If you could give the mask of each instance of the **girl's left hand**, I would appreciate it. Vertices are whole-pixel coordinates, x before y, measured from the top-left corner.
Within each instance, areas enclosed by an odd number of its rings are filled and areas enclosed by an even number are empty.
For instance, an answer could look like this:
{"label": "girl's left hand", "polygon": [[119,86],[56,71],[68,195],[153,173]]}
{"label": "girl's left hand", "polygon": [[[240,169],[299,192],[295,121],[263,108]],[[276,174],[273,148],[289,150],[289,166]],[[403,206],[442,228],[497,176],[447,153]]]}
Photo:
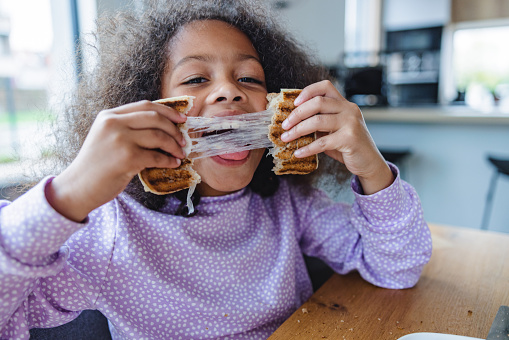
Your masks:
{"label": "girl's left hand", "polygon": [[306,87],[295,101],[296,108],[283,123],[283,128],[287,131],[280,137],[285,143],[305,135],[316,132],[317,138],[314,142],[296,151],[295,156],[300,158],[323,152],[329,156],[345,165],[351,173],[357,175],[366,195],[375,193],[391,185],[394,180],[393,174],[377,148],[367,128],[360,110],[357,105],[346,100],[330,81],[322,81]]}

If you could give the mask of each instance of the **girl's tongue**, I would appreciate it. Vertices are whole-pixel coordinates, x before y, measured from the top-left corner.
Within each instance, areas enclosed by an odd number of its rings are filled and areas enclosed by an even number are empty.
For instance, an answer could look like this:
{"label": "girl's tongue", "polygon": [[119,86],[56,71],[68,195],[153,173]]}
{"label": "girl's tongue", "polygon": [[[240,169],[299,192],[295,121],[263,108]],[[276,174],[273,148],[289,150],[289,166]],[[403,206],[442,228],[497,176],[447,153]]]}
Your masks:
{"label": "girl's tongue", "polygon": [[233,153],[229,153],[217,156],[219,157],[226,160],[242,160],[246,158],[249,154],[249,150],[245,151],[237,152]]}

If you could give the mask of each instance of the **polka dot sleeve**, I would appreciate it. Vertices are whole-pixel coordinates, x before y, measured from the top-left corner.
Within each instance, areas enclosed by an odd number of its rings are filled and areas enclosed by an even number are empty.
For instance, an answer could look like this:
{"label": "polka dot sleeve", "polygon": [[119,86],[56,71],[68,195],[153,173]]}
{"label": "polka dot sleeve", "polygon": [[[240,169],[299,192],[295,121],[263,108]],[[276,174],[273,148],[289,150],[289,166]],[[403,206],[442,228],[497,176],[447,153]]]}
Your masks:
{"label": "polka dot sleeve", "polygon": [[406,288],[415,285],[425,264],[429,261],[431,253],[431,238],[429,230],[424,220],[420,201],[413,187],[400,179],[397,167],[390,166],[396,178],[391,186],[372,195],[362,195],[358,181],[353,178],[352,185],[356,198],[351,207],[330,201],[324,194],[316,193],[306,216],[301,242],[303,251],[308,255],[323,258],[336,272],[343,274],[356,269],[368,281],[379,286],[389,288]]}
{"label": "polka dot sleeve", "polygon": [[[75,279],[68,273],[71,269],[66,265],[69,256],[69,247],[63,245],[72,234],[84,226],[66,219],[55,211],[46,200],[44,192],[46,185],[52,180],[49,178],[44,180],[25,194],[13,202],[0,201],[0,338],[17,339],[28,338],[28,328],[54,326],[70,321],[80,313],[67,311],[59,307],[65,300],[60,296],[58,302],[53,295],[53,277],[65,275],[69,277],[69,282],[62,280],[57,284],[65,286],[65,291],[76,292]],[[81,295],[76,293],[68,297]],[[78,305],[79,301],[73,304]],[[48,282],[44,281],[47,277]]]}
{"label": "polka dot sleeve", "polygon": [[67,249],[61,246],[73,233],[82,228],[85,224],[76,223],[65,218],[55,211],[47,201],[45,195],[45,187],[51,182],[52,177],[44,180],[28,192],[10,204],[3,203],[4,207],[0,211],[0,218],[2,250],[5,256],[10,257],[12,263],[16,262],[27,264],[26,269],[16,266],[17,274],[35,277],[43,276],[45,270],[52,270],[46,274],[52,275],[58,266],[65,260]]}

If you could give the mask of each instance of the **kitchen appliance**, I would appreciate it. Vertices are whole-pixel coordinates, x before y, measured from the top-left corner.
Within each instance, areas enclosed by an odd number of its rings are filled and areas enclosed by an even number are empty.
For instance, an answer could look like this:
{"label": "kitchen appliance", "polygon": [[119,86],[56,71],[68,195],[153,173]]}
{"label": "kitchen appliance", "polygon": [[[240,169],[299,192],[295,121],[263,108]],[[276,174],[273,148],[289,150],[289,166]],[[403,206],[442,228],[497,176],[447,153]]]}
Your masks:
{"label": "kitchen appliance", "polygon": [[388,31],[386,35],[386,60],[387,82],[387,95],[389,104],[393,106],[398,106],[426,104],[434,104],[438,103],[439,97],[439,82],[442,30],[442,26],[395,31]]}
{"label": "kitchen appliance", "polygon": [[375,67],[367,67],[349,68],[346,72],[344,83],[344,90],[346,99],[360,106],[383,106],[387,104],[384,82],[384,72],[381,66]]}

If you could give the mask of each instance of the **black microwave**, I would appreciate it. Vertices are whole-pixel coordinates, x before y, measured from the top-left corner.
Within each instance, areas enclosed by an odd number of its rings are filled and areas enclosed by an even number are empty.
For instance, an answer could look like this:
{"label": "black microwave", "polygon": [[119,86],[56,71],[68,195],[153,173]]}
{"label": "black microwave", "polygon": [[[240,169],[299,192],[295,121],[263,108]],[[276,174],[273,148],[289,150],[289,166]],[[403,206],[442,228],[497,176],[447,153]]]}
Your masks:
{"label": "black microwave", "polygon": [[360,106],[385,106],[387,102],[384,83],[384,70],[382,66],[375,66],[373,67],[360,67],[347,69],[343,82],[344,82],[344,90],[346,99]]}
{"label": "black microwave", "polygon": [[443,27],[428,27],[415,29],[395,31],[390,31],[386,33],[386,67],[387,97],[388,103],[392,106],[435,104],[439,102],[439,81],[442,37]]}
{"label": "black microwave", "polygon": [[386,52],[390,53],[401,52],[412,52],[421,51],[440,50],[441,46],[443,26],[438,26],[436,27],[421,28],[415,29],[392,31],[388,31],[386,35]]}

